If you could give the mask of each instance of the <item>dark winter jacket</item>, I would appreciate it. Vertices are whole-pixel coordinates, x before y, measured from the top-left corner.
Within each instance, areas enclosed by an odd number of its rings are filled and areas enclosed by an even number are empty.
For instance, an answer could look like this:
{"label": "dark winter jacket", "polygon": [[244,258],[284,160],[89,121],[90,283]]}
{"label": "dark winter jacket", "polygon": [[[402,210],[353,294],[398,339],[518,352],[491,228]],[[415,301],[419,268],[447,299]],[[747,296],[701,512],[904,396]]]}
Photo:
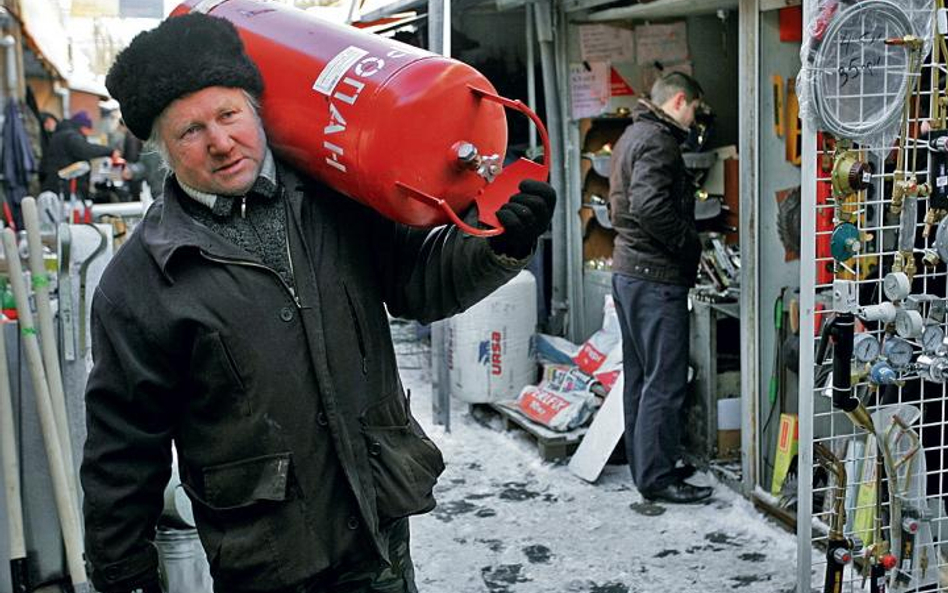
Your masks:
{"label": "dark winter jacket", "polygon": [[[50,191],[58,193],[62,188],[58,174],[59,170],[73,163],[111,155],[114,149],[108,147],[90,143],[82,133],[78,124],[68,120],[61,121],[52,136],[48,147],[41,160],[39,173],[42,191]],[[84,176],[80,184],[83,193],[87,192],[88,176]]]}
{"label": "dark winter jacket", "polygon": [[172,177],[166,182],[164,199],[156,203],[105,272],[93,300],[93,367],[86,392],[88,433],[82,470],[88,554],[93,582],[100,591],[118,590],[154,578],[158,560],[152,542],[170,469],[172,439],[176,444],[182,481],[190,498],[218,592],[271,591],[297,585],[324,571],[381,564],[387,559],[387,525],[394,519],[431,510],[432,489],[443,468],[442,455],[413,419],[399,380],[387,314],[429,322],[466,309],[514,276],[520,269],[501,262],[484,240],[462,234],[453,225],[422,231],[401,225],[282,168],[293,288],[252,256],[194,221],[180,206],[187,198]]}
{"label": "dark winter jacket", "polygon": [[700,246],[694,219],[695,200],[681,154],[680,145],[687,137],[687,131],[649,102],[642,100],[633,113],[634,123],[625,130],[613,150],[610,180],[611,217],[617,234],[613,255],[613,271],[645,280],[688,286],[695,285]]}

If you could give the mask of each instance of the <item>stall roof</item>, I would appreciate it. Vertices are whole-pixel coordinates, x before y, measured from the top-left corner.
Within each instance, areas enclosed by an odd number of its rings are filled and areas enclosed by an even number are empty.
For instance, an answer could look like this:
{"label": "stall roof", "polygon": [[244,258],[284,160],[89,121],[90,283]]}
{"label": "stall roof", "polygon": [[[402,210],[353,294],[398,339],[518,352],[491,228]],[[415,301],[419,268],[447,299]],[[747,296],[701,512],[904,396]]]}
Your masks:
{"label": "stall roof", "polygon": [[428,0],[394,0],[384,6],[361,15],[359,21],[362,23],[370,23],[388,18],[398,14],[413,11],[417,11],[422,9],[427,10]]}
{"label": "stall roof", "polygon": [[52,0],[21,0],[14,5],[15,16],[20,22],[25,39],[32,50],[36,53],[38,58],[54,72],[59,78],[64,79],[69,71],[69,61],[68,36],[62,24],[56,3]]}
{"label": "stall roof", "polygon": [[[738,0],[654,0],[656,1],[643,4],[628,5],[610,8],[590,13],[584,20],[593,21],[640,20],[683,17],[711,13],[724,9],[733,9],[738,7]],[[574,2],[582,0],[571,0]]]}
{"label": "stall roof", "polygon": [[[411,12],[426,13],[428,6],[428,0],[391,0],[386,4],[361,15],[358,22],[361,23],[373,23],[400,13]],[[472,7],[484,4],[493,4],[500,8],[501,1],[505,4],[509,4],[510,0],[452,0],[452,12],[462,11]],[[512,0],[516,2],[521,0]]]}

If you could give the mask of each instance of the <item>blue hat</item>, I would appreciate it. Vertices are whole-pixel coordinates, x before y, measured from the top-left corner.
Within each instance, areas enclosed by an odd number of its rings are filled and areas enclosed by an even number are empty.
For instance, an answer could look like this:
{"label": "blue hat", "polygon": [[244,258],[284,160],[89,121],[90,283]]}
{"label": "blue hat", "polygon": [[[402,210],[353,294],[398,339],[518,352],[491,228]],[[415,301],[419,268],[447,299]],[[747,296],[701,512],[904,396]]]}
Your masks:
{"label": "blue hat", "polygon": [[71,121],[77,124],[81,127],[85,127],[89,128],[93,127],[93,123],[89,115],[85,110],[82,110],[77,112],[71,117]]}

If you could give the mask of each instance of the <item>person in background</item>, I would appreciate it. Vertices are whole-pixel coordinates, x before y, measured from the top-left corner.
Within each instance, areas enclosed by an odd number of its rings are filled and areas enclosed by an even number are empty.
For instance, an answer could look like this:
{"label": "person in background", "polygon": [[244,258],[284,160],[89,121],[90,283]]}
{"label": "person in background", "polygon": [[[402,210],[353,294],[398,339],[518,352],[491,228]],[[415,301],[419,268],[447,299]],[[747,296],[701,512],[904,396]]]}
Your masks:
{"label": "person in background", "polygon": [[692,466],[675,467],[680,457],[681,414],[686,394],[690,346],[688,292],[695,282],[701,246],[694,219],[695,200],[679,147],[687,137],[704,93],[696,80],[682,73],[671,73],[654,82],[649,100],[642,99],[633,112],[633,122],[616,142],[611,163],[610,186],[611,217],[617,234],[613,256],[613,290],[623,341],[625,440],[632,477],[644,499],[673,503],[694,503],[710,497],[713,489],[692,485],[684,480],[695,472]]}
{"label": "person in background", "polygon": [[104,273],[93,300],[93,366],[86,389],[87,435],[81,472],[88,557],[93,585],[101,592],[159,591],[158,559],[153,542],[175,444],[181,480],[192,501],[197,527],[218,593],[416,593],[409,546],[409,517],[434,508],[433,487],[444,467],[440,451],[415,422],[398,374],[387,315],[430,322],[465,310],[515,276],[527,264],[552,217],[556,196],[550,185],[527,180],[496,214],[506,232],[489,239],[466,236],[454,225],[421,230],[396,223],[287,166],[268,146],[259,107],[264,82],[230,22],[197,12],[168,19],[153,30],[140,33],[117,58],[105,81],[130,131],[161,153],[169,168],[162,200],[155,203]]}
{"label": "person in background", "polygon": [[44,111],[39,114],[41,128],[40,139],[41,155],[46,153],[51,138],[59,123],[59,119],[54,114]]}
{"label": "person in background", "polygon": [[153,200],[161,197],[166,173],[161,161],[160,155],[154,150],[145,149],[141,140],[127,130],[124,120],[120,120],[120,128],[124,134],[124,139],[122,153],[127,165],[122,174],[122,178],[127,182],[129,198],[133,201],[140,201],[143,183],[147,183]]}
{"label": "person in background", "polygon": [[[110,157],[114,160],[121,158],[121,152],[106,146],[90,143],[86,137],[92,133],[93,124],[87,112],[79,111],[69,119],[61,121],[50,139],[47,151],[43,154],[40,165],[41,191],[50,191],[56,193],[66,193],[68,189],[58,175],[58,171],[78,161],[87,161],[95,158]],[[88,197],[89,174],[78,180],[78,192],[81,199]]]}

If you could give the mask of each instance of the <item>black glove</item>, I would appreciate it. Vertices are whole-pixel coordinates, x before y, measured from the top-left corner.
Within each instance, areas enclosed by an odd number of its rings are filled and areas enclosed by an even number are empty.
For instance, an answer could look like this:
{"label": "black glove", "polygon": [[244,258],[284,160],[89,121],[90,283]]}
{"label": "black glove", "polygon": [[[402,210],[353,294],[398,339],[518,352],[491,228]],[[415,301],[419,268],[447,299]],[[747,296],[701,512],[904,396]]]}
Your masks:
{"label": "black glove", "polygon": [[498,220],[505,230],[502,234],[488,239],[490,247],[496,254],[503,255],[516,259],[523,259],[531,254],[538,238],[549,226],[556,205],[556,192],[549,184],[529,179],[519,183],[519,193],[514,194],[496,213]]}

